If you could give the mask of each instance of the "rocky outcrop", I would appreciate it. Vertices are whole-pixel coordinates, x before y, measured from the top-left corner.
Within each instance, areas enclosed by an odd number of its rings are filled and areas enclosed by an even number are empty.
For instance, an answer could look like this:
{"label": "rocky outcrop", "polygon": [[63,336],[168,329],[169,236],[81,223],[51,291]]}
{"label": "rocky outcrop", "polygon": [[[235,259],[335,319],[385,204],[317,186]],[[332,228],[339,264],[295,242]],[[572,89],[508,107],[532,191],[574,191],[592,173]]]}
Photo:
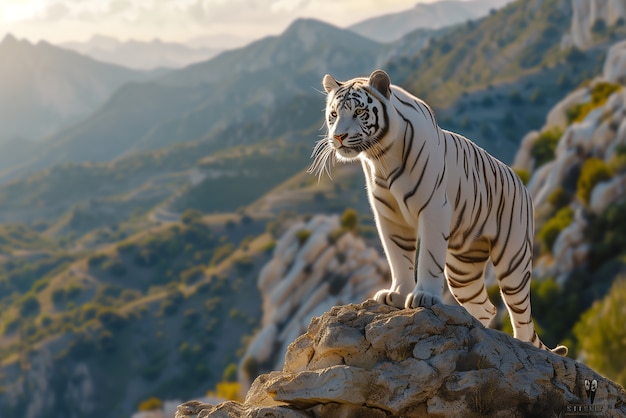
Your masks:
{"label": "rocky outcrop", "polygon": [[307,332],[295,340],[289,347],[282,370],[258,376],[243,403],[228,402],[215,406],[192,401],[179,406],[176,418],[207,417],[281,417],[288,418],[327,417],[489,417],[563,416],[568,413],[585,411],[608,417],[622,417],[626,415],[626,392],[619,386],[576,361],[543,351],[498,331],[485,328],[462,307],[436,304],[432,309],[421,308],[400,310],[371,301],[360,304],[336,307],[311,321]]}
{"label": "rocky outcrop", "polygon": [[622,41],[614,45],[607,54],[603,69],[603,76],[607,81],[624,83],[626,74],[626,41]]}
{"label": "rocky outcrop", "polygon": [[[610,48],[605,61],[602,74],[587,85],[572,92],[553,108],[549,113],[542,131],[560,128],[563,132],[556,146],[554,159],[537,168],[532,154],[534,145],[541,137],[540,132],[531,132],[525,136],[513,164],[514,168],[526,170],[532,174],[527,186],[532,195],[538,218],[538,232],[546,216],[552,212],[550,198],[560,189],[576,187],[576,177],[586,160],[593,157],[601,160],[610,167],[618,149],[626,144],[626,60],[626,41],[617,43]],[[555,276],[562,283],[572,270],[584,264],[587,260],[590,248],[585,231],[589,223],[589,217],[600,214],[610,205],[626,198],[626,172],[615,170],[611,179],[599,182],[591,190],[589,203],[574,199],[569,205],[575,214],[571,225],[561,232],[552,249],[552,256],[535,260],[535,277]],[[617,84],[622,86],[609,95],[605,101],[592,105],[594,93],[608,83]],[[568,120],[568,113],[577,107],[588,106],[590,111],[582,119],[572,122]],[[572,195],[574,190],[568,190]]]}
{"label": "rocky outcrop", "polygon": [[626,18],[626,3],[621,0],[572,0],[573,15],[570,33],[566,35],[562,41],[563,47],[575,46],[579,48],[585,48],[591,45],[593,40],[592,27],[598,21],[603,21],[606,26],[613,26],[621,19],[622,23]]}
{"label": "rocky outcrop", "polygon": [[272,257],[259,274],[258,285],[263,301],[262,327],[250,344],[240,363],[239,379],[243,389],[247,389],[259,372],[280,369],[289,344],[305,331],[310,320],[337,305],[360,302],[368,298],[383,287],[388,287],[389,269],[387,262],[377,250],[367,246],[363,239],[341,228],[339,216],[317,215],[309,220],[296,222],[283,235],[277,243]]}

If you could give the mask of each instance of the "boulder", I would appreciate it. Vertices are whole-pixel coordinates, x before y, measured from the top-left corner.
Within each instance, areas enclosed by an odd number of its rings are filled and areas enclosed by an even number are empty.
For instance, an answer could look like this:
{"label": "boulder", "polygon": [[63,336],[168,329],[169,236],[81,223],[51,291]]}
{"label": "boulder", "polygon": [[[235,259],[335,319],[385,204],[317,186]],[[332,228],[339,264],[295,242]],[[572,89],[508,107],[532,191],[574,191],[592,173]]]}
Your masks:
{"label": "boulder", "polygon": [[[175,418],[210,417],[282,417],[289,418],[322,417],[501,417],[562,416],[577,412],[592,412],[596,415],[610,417],[626,417],[626,391],[579,362],[541,350],[499,331],[485,328],[462,307],[438,304],[431,308],[399,309],[367,301],[361,304],[338,306],[312,320],[306,332],[289,345],[283,369],[259,376],[254,382],[243,403],[228,402],[215,406],[193,401],[180,405]],[[597,389],[592,392],[585,387],[595,380]]]}

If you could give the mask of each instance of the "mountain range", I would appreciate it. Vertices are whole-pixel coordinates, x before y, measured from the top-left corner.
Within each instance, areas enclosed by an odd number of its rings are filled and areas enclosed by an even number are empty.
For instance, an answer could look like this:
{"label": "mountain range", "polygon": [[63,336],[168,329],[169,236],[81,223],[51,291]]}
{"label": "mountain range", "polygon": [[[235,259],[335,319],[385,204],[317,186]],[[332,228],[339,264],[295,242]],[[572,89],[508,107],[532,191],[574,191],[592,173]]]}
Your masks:
{"label": "mountain range", "polygon": [[[211,59],[160,75],[126,71],[128,76],[114,93],[92,113],[75,123],[50,135],[31,152],[19,152],[3,164],[0,160],[0,179],[4,181],[61,163],[92,161],[109,161],[132,152],[153,150],[190,141],[209,141],[220,147],[257,141],[262,138],[275,137],[290,132],[289,122],[285,119],[283,110],[298,104],[301,109],[300,128],[307,130],[319,123],[319,113],[313,109],[319,105],[319,86],[321,75],[331,73],[340,80],[366,74],[378,67],[386,67],[397,84],[403,84],[412,74],[410,67],[401,64],[406,60],[420,59],[419,49],[427,45],[420,29],[391,45],[381,44],[347,30],[309,19],[295,21],[282,35],[265,38],[238,49],[223,52]],[[451,31],[438,32],[427,51],[439,48],[438,39],[454,36],[461,38],[481,31],[465,27]],[[256,126],[254,132],[243,128],[247,125]],[[59,50],[62,56],[76,54]],[[96,63],[85,57],[85,62]],[[81,67],[75,64],[74,72]]]}
{"label": "mountain range", "polygon": [[193,63],[207,60],[219,53],[222,49],[201,46],[195,47],[180,43],[166,42],[156,39],[149,41],[128,40],[124,42],[112,37],[97,35],[84,42],[66,42],[59,45],[64,48],[72,50],[91,57],[97,60],[139,70],[151,70],[161,68],[180,68]]}
{"label": "mountain range", "polygon": [[370,18],[348,27],[350,30],[374,40],[385,43],[396,41],[409,33],[419,29],[439,29],[479,18],[511,2],[511,0],[441,0],[433,3],[418,3],[412,9]]}
{"label": "mountain range", "polygon": [[[204,128],[196,126],[198,121],[223,129],[241,120],[241,114],[250,119],[249,109],[291,96],[296,92],[307,95],[319,86],[319,73],[334,72],[338,78],[346,78],[369,71],[399,56],[413,56],[427,44],[428,39],[439,37],[443,32],[420,29],[385,47],[348,31],[310,20],[295,23],[279,36],[262,39],[246,47],[220,53],[212,59],[194,64],[168,75],[158,76],[165,71],[135,71],[91,59],[43,42],[36,45],[7,36],[0,46],[0,58],[4,55],[11,64],[0,69],[0,120],[4,128],[0,136],[0,177],[9,178],[64,161],[107,161],[131,150],[152,149],[175,142],[201,138],[208,134]],[[151,42],[121,41],[97,35],[85,43],[67,43],[62,47],[76,50],[106,62],[122,62],[132,67],[135,59],[145,64],[135,66],[140,69],[171,64],[175,67],[197,61],[218,53],[214,49],[200,46],[192,47],[155,40]],[[240,111],[223,116],[220,103],[226,97],[241,97],[234,102],[224,102]],[[97,130],[110,128],[107,121],[114,119],[122,132],[118,134],[108,131],[106,140]],[[240,94],[234,92],[246,84],[244,73],[249,77],[253,75],[258,83]],[[164,86],[181,86],[203,83],[192,95],[188,90],[175,91]],[[394,15],[386,15],[376,22],[376,27],[394,25]],[[453,2],[444,2],[443,6],[425,5],[422,11],[455,7]],[[117,91],[124,83],[154,81],[152,85],[131,84]],[[405,26],[407,30],[423,24],[420,20]],[[211,83],[215,85],[210,96],[204,88]],[[50,136],[43,146],[33,143]],[[89,145],[81,146],[81,138],[88,138]],[[246,105],[247,95],[257,98]],[[330,42],[336,40],[338,45],[329,48]],[[144,106],[144,99],[151,101],[151,106]],[[277,79],[289,81],[281,86]],[[274,96],[279,89],[287,93]],[[171,99],[164,101],[157,98],[166,96]],[[240,120],[228,120],[237,114]],[[149,119],[142,122],[142,113]],[[289,78],[280,72],[290,72]],[[304,79],[304,71],[311,74]]]}
{"label": "mountain range", "polygon": [[43,41],[36,44],[7,35],[0,43],[0,124],[0,142],[18,138],[35,141],[93,112],[118,88],[124,83],[132,81],[141,81],[147,79],[151,74],[97,61],[72,51],[61,49]]}
{"label": "mountain range", "polygon": [[[297,20],[280,36],[264,38],[240,49],[222,53],[210,60],[173,71],[144,83],[134,82],[123,85],[94,113],[76,124],[55,133],[38,146],[37,152],[29,156],[31,161],[12,161],[21,173],[66,162],[109,161],[132,151],[151,150],[181,142],[213,138],[222,146],[255,141],[281,132],[270,132],[277,123],[271,119],[272,109],[291,106],[297,101],[303,109],[310,109],[309,104],[319,98],[319,74],[330,72],[344,78],[376,68],[378,56],[383,49],[381,45],[348,31],[315,20]],[[318,123],[319,115],[318,111],[303,114],[302,128]],[[264,127],[264,132],[241,133],[241,126],[256,123]],[[216,135],[227,130],[233,133],[218,141]]]}

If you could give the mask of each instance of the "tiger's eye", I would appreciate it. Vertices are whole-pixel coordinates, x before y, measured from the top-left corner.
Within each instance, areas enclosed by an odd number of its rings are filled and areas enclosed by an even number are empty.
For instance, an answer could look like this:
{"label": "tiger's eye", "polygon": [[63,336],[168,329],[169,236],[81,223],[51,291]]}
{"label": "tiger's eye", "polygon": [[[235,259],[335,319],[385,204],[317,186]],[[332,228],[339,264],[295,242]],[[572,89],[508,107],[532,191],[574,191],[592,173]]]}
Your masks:
{"label": "tiger's eye", "polygon": [[330,112],[330,116],[334,118],[337,117],[337,112],[333,110],[333,111]]}
{"label": "tiger's eye", "polygon": [[363,114],[364,113],[364,109],[362,108],[357,108],[355,111],[355,115],[357,115],[358,116]]}

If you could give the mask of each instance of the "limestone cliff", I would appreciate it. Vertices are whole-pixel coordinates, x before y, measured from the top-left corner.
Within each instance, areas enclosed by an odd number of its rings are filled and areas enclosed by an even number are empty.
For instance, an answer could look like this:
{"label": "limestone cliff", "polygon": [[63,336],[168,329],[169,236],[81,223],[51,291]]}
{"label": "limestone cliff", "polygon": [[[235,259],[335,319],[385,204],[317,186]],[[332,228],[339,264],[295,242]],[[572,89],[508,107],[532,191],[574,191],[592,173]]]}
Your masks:
{"label": "limestone cliff", "polygon": [[498,331],[485,328],[461,307],[437,304],[431,309],[420,308],[400,310],[369,301],[361,304],[336,307],[311,321],[308,331],[289,346],[282,371],[258,376],[243,403],[228,402],[215,406],[192,401],[179,406],[176,418],[209,417],[282,417],[286,418],[329,417],[503,417],[561,416],[576,412],[590,413],[606,417],[626,417],[626,392],[619,386],[580,363],[536,348]]}
{"label": "limestone cliff", "polygon": [[564,37],[562,43],[564,47],[573,46],[580,48],[585,48],[589,46],[593,43],[593,38],[592,29],[594,24],[599,21],[603,22],[607,26],[611,26],[615,25],[619,22],[623,23],[626,18],[626,3],[622,0],[572,0],[573,15],[570,33]]}
{"label": "limestone cliff", "polygon": [[257,333],[240,362],[240,381],[244,389],[248,388],[252,380],[259,372],[280,369],[282,365],[287,346],[305,331],[311,318],[341,304],[361,302],[383,287],[388,286],[389,268],[387,262],[377,250],[367,246],[363,239],[341,228],[339,216],[318,215],[306,222],[300,221],[292,225],[278,241],[272,257],[259,274],[258,285],[263,301],[262,329]]}
{"label": "limestone cliff", "polygon": [[[538,219],[538,232],[547,214],[553,210],[557,193],[569,188],[572,195],[576,193],[576,179],[588,159],[598,159],[608,167],[614,167],[610,177],[593,184],[587,202],[574,198],[566,204],[574,214],[571,224],[560,232],[552,249],[552,256],[535,261],[535,277],[555,276],[562,282],[569,272],[587,262],[590,248],[586,231],[590,218],[599,215],[612,204],[626,198],[626,170],[619,168],[618,151],[626,145],[626,53],[626,40],[612,46],[607,55],[601,75],[571,93],[553,108],[547,117],[545,126],[539,131],[530,132],[523,140],[514,162],[513,167],[533,173],[527,185],[533,197]],[[536,151],[540,142],[545,138],[543,133],[556,130],[561,133],[555,146],[553,158],[541,165],[537,160]]]}

